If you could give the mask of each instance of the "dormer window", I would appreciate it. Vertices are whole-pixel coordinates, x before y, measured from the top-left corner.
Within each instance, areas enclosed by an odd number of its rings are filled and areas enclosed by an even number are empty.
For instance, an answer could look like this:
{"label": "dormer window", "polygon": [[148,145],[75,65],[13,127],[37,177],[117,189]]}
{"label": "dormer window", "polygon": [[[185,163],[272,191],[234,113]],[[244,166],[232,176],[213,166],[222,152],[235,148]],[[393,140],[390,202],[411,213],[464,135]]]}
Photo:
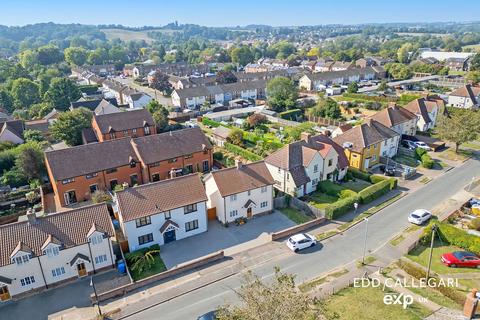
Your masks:
{"label": "dormer window", "polygon": [[144,131],[145,135],[149,135],[150,133],[150,127],[146,125],[144,128]]}
{"label": "dormer window", "polygon": [[117,138],[116,137],[116,136],[115,132],[111,132],[110,134],[110,138],[113,139]]}
{"label": "dormer window", "polygon": [[24,256],[19,256],[12,259],[12,262],[17,263],[15,264],[20,265],[28,263],[30,259],[30,255],[22,255]]}
{"label": "dormer window", "polygon": [[103,242],[103,235],[99,234],[97,235],[95,235],[91,236],[90,241],[93,245],[95,245],[99,244]]}
{"label": "dormer window", "polygon": [[42,252],[49,257],[59,256],[59,247],[57,246],[50,246],[52,247],[47,248]]}

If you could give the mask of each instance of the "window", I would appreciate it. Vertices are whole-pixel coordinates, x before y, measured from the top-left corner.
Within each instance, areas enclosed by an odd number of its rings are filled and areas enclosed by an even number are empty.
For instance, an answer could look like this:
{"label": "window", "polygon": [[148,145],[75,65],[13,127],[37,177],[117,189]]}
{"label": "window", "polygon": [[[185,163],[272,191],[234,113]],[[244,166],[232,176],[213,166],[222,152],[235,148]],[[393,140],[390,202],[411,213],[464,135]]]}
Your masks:
{"label": "window", "polygon": [[35,279],[34,276],[30,276],[25,278],[24,278],[20,280],[21,284],[21,286],[25,286],[35,283]]}
{"label": "window", "polygon": [[231,218],[236,217],[238,215],[238,211],[236,210],[231,210],[233,211],[229,211],[231,212],[229,213]]}
{"label": "window", "polygon": [[203,166],[203,172],[205,172],[209,171],[209,162],[208,160],[204,160],[203,163],[202,168]]}
{"label": "window", "polygon": [[191,165],[187,165],[184,169],[186,173],[186,174],[193,173],[193,166]]}
{"label": "window", "polygon": [[117,184],[118,186],[118,180],[116,179],[112,179],[114,180],[110,180],[110,186],[111,190],[114,190],[116,186]]}
{"label": "window", "polygon": [[281,173],[281,169],[279,167],[277,171],[279,174]]}
{"label": "window", "polygon": [[160,162],[156,162],[149,165],[150,169],[152,167],[156,167],[160,165]]}
{"label": "window", "polygon": [[372,159],[371,157],[372,161],[376,161],[377,157],[376,159],[376,155],[372,155]]}
{"label": "window", "polygon": [[136,226],[137,228],[142,227],[146,225],[150,225],[151,223],[151,217],[149,216],[145,216],[147,217],[143,217],[136,219]]}
{"label": "window", "polygon": [[137,129],[135,128],[133,128],[132,130],[132,134],[135,138],[137,134]]}
{"label": "window", "polygon": [[318,184],[318,178],[316,178],[312,180],[312,185],[314,185],[314,186]]}
{"label": "window", "polygon": [[44,250],[44,254],[48,256],[49,257],[58,256],[59,254],[59,247],[55,246],[52,246]]}
{"label": "window", "polygon": [[171,158],[173,159],[169,159],[168,162],[169,163],[173,163],[177,162],[177,158]]}
{"label": "window", "polygon": [[113,139],[117,138],[116,137],[116,136],[115,132],[111,132],[110,134],[110,138]]}
{"label": "window", "polygon": [[95,193],[98,189],[98,185],[96,184],[92,185],[89,186],[90,192],[91,194]]}
{"label": "window", "polygon": [[192,231],[193,230],[198,229],[198,220],[194,220],[192,221],[186,222],[185,224],[185,228],[186,232]]}
{"label": "window", "polygon": [[230,201],[236,201],[237,200],[237,196],[238,195],[234,194],[230,196]]}
{"label": "window", "polygon": [[135,160],[132,160],[130,163],[130,168],[135,168],[136,167],[136,163]]}
{"label": "window", "polygon": [[130,178],[130,185],[133,186],[137,184],[138,184],[138,178],[137,174],[133,174],[135,175],[131,175]]}
{"label": "window", "polygon": [[164,216],[166,220],[171,219],[171,214],[170,209],[169,211],[165,211],[164,214]]}
{"label": "window", "polygon": [[155,182],[160,181],[160,177],[159,173],[155,173],[153,174],[152,175],[152,182]]}
{"label": "window", "polygon": [[328,164],[329,167],[332,166],[333,162],[333,159],[329,159]]}
{"label": "window", "polygon": [[247,193],[249,197],[251,194],[251,190],[248,190]]}
{"label": "window", "polygon": [[62,184],[68,184],[73,182],[76,180],[73,178],[70,178],[62,180]]}
{"label": "window", "polygon": [[30,256],[28,255],[24,255],[22,256],[16,257],[14,260],[14,261],[17,265],[21,265],[29,262]]}
{"label": "window", "polygon": [[95,245],[99,244],[103,242],[103,235],[95,235],[90,238],[90,242],[94,245]]}
{"label": "window", "polygon": [[124,130],[123,133],[125,137],[128,137],[129,135],[128,130]]}
{"label": "window", "polygon": [[197,211],[197,204],[191,204],[184,207],[184,214],[187,214],[192,212]]}
{"label": "window", "polygon": [[86,175],[86,179],[91,179],[98,176],[98,173],[91,173]]}
{"label": "window", "polygon": [[314,173],[316,173],[318,172],[318,164],[315,164],[314,167],[314,171],[313,169]]}
{"label": "window", "polygon": [[266,200],[265,202],[261,202],[261,203],[260,207],[263,208],[267,207],[268,206],[268,202]]}
{"label": "window", "polygon": [[112,173],[117,172],[117,168],[113,168],[111,169],[107,169],[106,172],[107,174],[111,174]]}
{"label": "window", "polygon": [[96,264],[100,264],[106,262],[107,260],[107,255],[103,254],[105,255],[102,255],[95,257],[95,262]]}
{"label": "window", "polygon": [[149,135],[150,133],[150,127],[149,126],[145,126],[144,129],[144,131],[145,135]]}
{"label": "window", "polygon": [[139,245],[142,245],[151,242],[153,242],[153,234],[151,233],[144,235],[138,237],[138,241]]}
{"label": "window", "polygon": [[287,173],[286,178],[287,181],[289,181],[289,177],[290,175],[291,174]]}
{"label": "window", "polygon": [[186,155],[184,157],[185,159],[189,159],[193,157],[193,155],[191,154]]}
{"label": "window", "polygon": [[52,270],[52,276],[55,277],[53,278],[58,277],[62,275],[65,274],[65,270],[64,267],[59,267]]}
{"label": "window", "polygon": [[262,186],[261,189],[261,193],[263,193],[267,192],[267,186]]}

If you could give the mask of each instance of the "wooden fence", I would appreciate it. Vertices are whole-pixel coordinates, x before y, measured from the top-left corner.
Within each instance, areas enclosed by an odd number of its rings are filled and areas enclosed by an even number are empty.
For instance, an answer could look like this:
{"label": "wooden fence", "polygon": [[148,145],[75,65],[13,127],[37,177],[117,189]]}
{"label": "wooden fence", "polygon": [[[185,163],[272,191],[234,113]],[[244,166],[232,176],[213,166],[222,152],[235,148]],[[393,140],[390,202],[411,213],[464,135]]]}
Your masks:
{"label": "wooden fence", "polygon": [[330,126],[340,126],[345,125],[345,122],[340,121],[331,119],[313,116],[308,116],[308,121],[316,123],[321,125]]}

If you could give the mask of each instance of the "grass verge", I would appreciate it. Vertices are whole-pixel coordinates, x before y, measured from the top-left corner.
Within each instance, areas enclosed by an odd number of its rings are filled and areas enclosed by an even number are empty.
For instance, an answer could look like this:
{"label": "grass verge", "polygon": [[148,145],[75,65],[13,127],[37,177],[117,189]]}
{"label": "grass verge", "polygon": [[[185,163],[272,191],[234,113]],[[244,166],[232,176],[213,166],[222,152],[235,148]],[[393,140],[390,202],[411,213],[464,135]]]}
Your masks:
{"label": "grass verge", "polygon": [[310,281],[302,283],[299,287],[300,291],[305,292],[311,291],[313,289],[325,283],[333,280],[349,272],[345,269],[341,269],[341,270],[334,272],[318,278],[316,278]]}
{"label": "grass verge", "polygon": [[376,261],[378,259],[374,256],[370,255],[368,256],[366,256],[363,263],[362,262],[361,260],[358,260],[356,263],[357,268],[360,268],[364,266],[364,265],[368,265]]}

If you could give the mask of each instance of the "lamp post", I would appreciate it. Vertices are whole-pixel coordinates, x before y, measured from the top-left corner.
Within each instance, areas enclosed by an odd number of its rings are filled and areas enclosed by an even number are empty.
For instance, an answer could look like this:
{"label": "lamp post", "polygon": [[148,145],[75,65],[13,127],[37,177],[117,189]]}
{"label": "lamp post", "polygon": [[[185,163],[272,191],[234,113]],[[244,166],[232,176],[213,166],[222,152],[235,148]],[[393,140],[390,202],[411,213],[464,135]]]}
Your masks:
{"label": "lamp post", "polygon": [[362,260],[362,265],[366,264],[365,263],[365,256],[367,247],[367,243],[368,227],[368,218],[364,218],[364,220],[366,224],[365,230],[364,245]]}
{"label": "lamp post", "polygon": [[93,289],[98,310],[100,316],[102,316],[102,314],[99,303],[98,298],[98,296],[96,290],[95,284],[93,280],[93,276],[91,276],[90,285]]}

